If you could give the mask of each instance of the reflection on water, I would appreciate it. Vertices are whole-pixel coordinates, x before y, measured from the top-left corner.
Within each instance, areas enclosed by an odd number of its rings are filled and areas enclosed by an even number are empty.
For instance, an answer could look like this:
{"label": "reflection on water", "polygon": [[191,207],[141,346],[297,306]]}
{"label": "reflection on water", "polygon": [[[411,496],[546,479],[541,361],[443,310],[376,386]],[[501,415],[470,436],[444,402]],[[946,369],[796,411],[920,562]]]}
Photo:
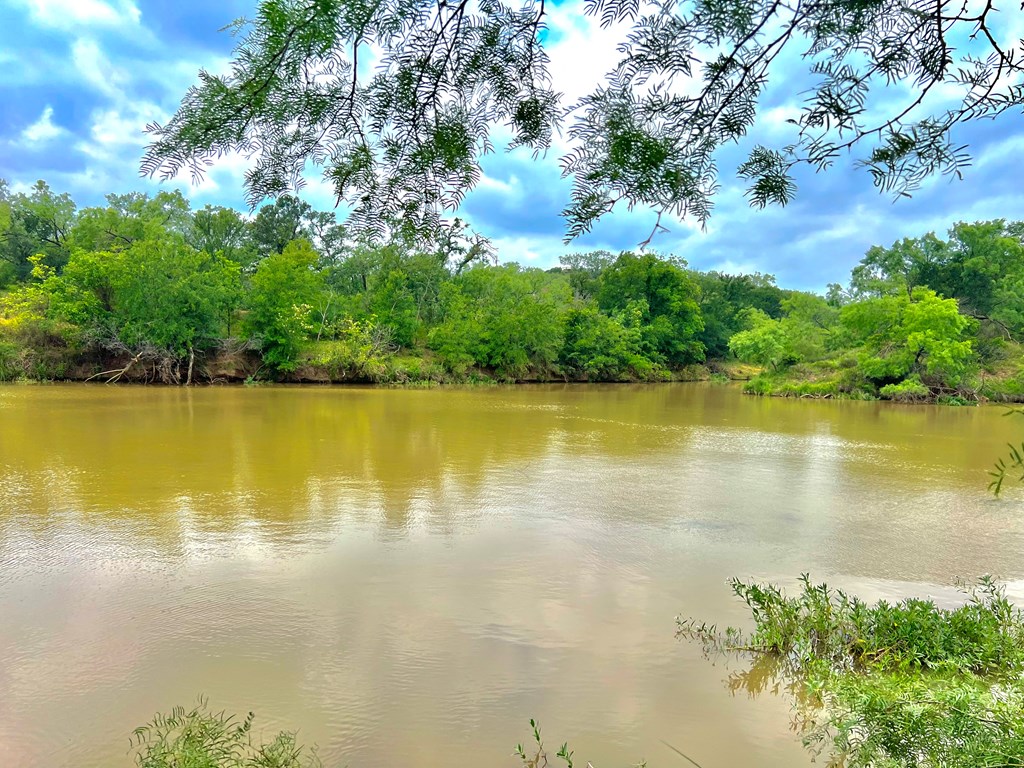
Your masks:
{"label": "reflection on water", "polygon": [[789,704],[729,695],[722,672],[672,636],[677,613],[739,623],[744,617],[723,582],[732,575],[790,582],[803,570],[870,597],[939,590],[959,576],[989,572],[1020,579],[1023,525],[1018,491],[997,502],[985,495],[985,470],[1015,427],[998,409],[964,409],[743,398],[734,387],[696,385],[535,387],[487,390],[396,391],[352,388],[122,389],[81,386],[0,387],[0,765],[128,766],[127,733],[157,710],[207,694],[215,706],[256,711],[265,728],[299,727],[330,765],[385,766],[516,765],[511,751],[530,717],[602,764],[677,764],[662,739],[709,765],[800,766],[810,762],[788,730]]}

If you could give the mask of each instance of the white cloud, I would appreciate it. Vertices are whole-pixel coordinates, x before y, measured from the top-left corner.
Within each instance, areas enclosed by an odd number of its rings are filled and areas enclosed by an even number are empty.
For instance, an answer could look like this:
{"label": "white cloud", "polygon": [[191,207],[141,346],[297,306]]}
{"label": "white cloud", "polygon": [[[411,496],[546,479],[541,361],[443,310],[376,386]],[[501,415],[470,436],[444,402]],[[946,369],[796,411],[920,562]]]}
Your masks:
{"label": "white cloud", "polygon": [[733,275],[748,275],[760,272],[762,268],[752,260],[743,260],[739,261],[731,259],[727,259],[707,267],[707,269],[718,271],[724,274]]}
{"label": "white cloud", "polygon": [[95,41],[88,39],[77,39],[72,47],[72,61],[76,72],[82,80],[96,90],[112,99],[118,100],[124,98],[128,78],[126,73],[114,66]]}
{"label": "white cloud", "polygon": [[104,0],[16,0],[17,4],[27,9],[33,22],[42,26],[71,31],[78,30],[84,26],[109,27],[138,26],[142,14],[132,0],[116,0],[113,4]]}
{"label": "white cloud", "polygon": [[553,244],[549,238],[542,239],[526,237],[497,237],[491,239],[502,262],[517,262],[523,265],[538,266],[535,262],[541,262],[545,265],[552,264],[557,264],[557,254],[565,251],[556,240]]}
{"label": "white cloud", "polygon": [[21,143],[31,145],[44,144],[65,133],[65,129],[53,123],[53,108],[48,105],[43,111],[39,119],[24,129],[21,134]]}
{"label": "white cloud", "polygon": [[793,126],[789,121],[797,121],[802,114],[800,108],[794,105],[785,105],[768,109],[761,113],[758,118],[759,124],[768,130],[773,131],[780,131],[793,130]]}

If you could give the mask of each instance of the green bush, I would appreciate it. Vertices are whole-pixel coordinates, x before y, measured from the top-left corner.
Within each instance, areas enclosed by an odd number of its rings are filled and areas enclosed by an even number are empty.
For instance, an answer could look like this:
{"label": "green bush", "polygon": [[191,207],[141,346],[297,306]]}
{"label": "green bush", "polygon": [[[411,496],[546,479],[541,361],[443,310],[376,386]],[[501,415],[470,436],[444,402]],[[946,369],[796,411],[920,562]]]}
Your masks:
{"label": "green bush", "polygon": [[[791,598],[775,585],[761,585],[734,579],[729,582],[734,592],[749,608],[756,627],[750,634],[728,629],[724,637],[727,646],[748,648],[788,658],[801,666],[823,660],[836,669],[871,667],[884,670],[911,669],[940,669],[977,674],[1015,674],[1024,671],[1024,615],[1006,597],[1003,589],[987,577],[966,591],[968,602],[954,609],[940,609],[931,601],[910,598],[891,604],[883,600],[871,606],[841,590],[813,584],[805,573],[801,578],[801,592]],[[681,634],[706,635],[707,626],[686,622],[680,624]]]}
{"label": "green bush", "polygon": [[201,700],[191,711],[179,706],[167,714],[157,714],[151,722],[134,731],[132,743],[136,766],[140,768],[318,768],[321,764],[314,749],[308,749],[299,744],[294,733],[281,732],[268,742],[257,741],[253,732],[254,715],[250,712],[243,720],[222,712],[210,712],[205,701]]}
{"label": "green bush", "polygon": [[660,367],[642,353],[643,341],[640,328],[621,316],[611,317],[602,313],[594,305],[584,305],[568,310],[565,322],[565,337],[559,356],[559,364],[568,375],[598,381],[613,381],[652,378]]}
{"label": "green bush", "polygon": [[8,382],[13,381],[21,377],[23,373],[17,345],[11,342],[0,341],[0,382]]}
{"label": "green bush", "polygon": [[914,375],[899,383],[886,385],[880,388],[879,393],[883,398],[895,400],[901,402],[921,402],[931,397],[931,390],[921,382],[918,376]]}
{"label": "green bush", "polygon": [[[817,751],[829,751],[829,764],[851,768],[960,768],[1024,766],[1024,614],[1006,598],[1004,590],[987,576],[965,591],[965,604],[944,610],[929,600],[910,598],[893,603],[881,601],[872,605],[824,584],[816,585],[804,574],[799,594],[788,596],[779,587],[732,580],[732,590],[749,608],[755,626],[749,633],[732,627],[723,630],[691,619],[679,621],[679,636],[701,642],[708,651],[757,653],[759,668],[767,659],[771,675],[781,677],[800,703],[796,724],[806,744]],[[764,688],[763,676],[751,671],[749,679]]]}

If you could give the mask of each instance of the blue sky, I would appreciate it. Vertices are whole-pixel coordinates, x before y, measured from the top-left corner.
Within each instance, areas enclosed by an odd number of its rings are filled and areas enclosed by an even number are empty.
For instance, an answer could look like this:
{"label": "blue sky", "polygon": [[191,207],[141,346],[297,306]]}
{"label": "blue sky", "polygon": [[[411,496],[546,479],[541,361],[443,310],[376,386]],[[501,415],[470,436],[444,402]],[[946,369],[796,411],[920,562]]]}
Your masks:
{"label": "blue sky", "polygon": [[[82,205],[99,204],[105,192],[156,191],[158,183],[138,176],[138,161],[145,143],[143,125],[169,116],[201,67],[220,72],[228,63],[233,39],[218,30],[238,16],[252,15],[256,0],[4,0],[0,5],[4,43],[0,55],[0,174],[18,190],[44,178],[58,191],[68,191]],[[802,173],[797,200],[785,209],[750,210],[732,173],[747,144],[721,152],[722,187],[710,225],[703,231],[692,222],[673,221],[654,244],[658,251],[675,253],[701,269],[774,273],[782,286],[820,290],[829,282],[846,282],[850,269],[870,246],[932,231],[943,232],[955,221],[995,218],[1024,218],[1024,191],[1015,172],[1024,143],[1018,113],[961,128],[955,139],[971,145],[974,162],[963,182],[935,179],[911,199],[896,202],[878,193],[850,157],[825,174]],[[560,178],[556,152],[536,162],[525,152],[492,154],[484,163],[485,180],[467,199],[460,214],[497,243],[501,259],[548,267],[568,248],[562,244],[563,223],[559,215],[568,197],[569,183]],[[611,60],[616,37],[581,19],[578,0],[566,0],[551,11],[549,40],[556,87],[571,97],[585,93]],[[614,214],[569,249],[628,249],[647,237],[654,215],[639,210]],[[798,70],[784,61],[774,88],[765,94],[763,116],[750,139],[785,143],[785,118],[799,97],[792,93]],[[215,167],[203,184],[179,184],[197,207],[210,203],[244,208],[241,181],[245,163],[235,158]],[[303,195],[315,205],[328,209],[334,202],[322,184],[312,182]]]}

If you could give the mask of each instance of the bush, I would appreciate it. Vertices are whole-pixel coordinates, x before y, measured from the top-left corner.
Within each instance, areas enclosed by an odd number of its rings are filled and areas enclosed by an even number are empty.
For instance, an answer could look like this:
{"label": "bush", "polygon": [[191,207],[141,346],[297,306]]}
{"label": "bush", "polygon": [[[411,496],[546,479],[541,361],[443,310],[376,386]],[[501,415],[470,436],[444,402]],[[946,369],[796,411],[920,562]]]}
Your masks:
{"label": "bush", "polygon": [[921,382],[919,377],[915,375],[899,383],[884,385],[878,392],[884,398],[904,402],[921,402],[931,397],[931,390]]}
{"label": "bush", "polygon": [[652,378],[661,367],[642,354],[643,343],[639,326],[625,324],[623,317],[610,317],[600,312],[596,306],[586,305],[569,310],[566,316],[564,342],[559,355],[559,365],[570,375],[598,381],[611,381]]}
{"label": "bush", "polygon": [[134,730],[132,742],[136,765],[140,768],[318,768],[321,764],[314,749],[307,749],[298,744],[295,733],[281,732],[267,743],[255,741],[252,731],[254,716],[251,712],[241,721],[231,714],[209,712],[206,701],[202,699],[192,710],[176,707],[168,714],[157,714],[150,723]]}
{"label": "bush", "polygon": [[493,370],[496,376],[513,380],[536,374],[545,375],[556,370],[558,356],[563,340],[563,315],[571,300],[568,283],[564,278],[533,269],[522,269],[514,264],[500,267],[475,268],[463,273],[457,281],[442,286],[444,321],[432,329],[428,337],[428,347],[433,350],[446,369],[463,376],[472,366]]}
{"label": "bush", "polygon": [[384,378],[395,349],[390,327],[376,325],[372,320],[360,321],[345,319],[334,330],[335,340],[316,342],[310,349],[309,362],[326,370],[333,381],[352,379],[368,381],[378,381]]}
{"label": "bush", "polygon": [[19,378],[23,375],[23,371],[18,353],[18,348],[15,344],[8,342],[0,341],[0,382],[8,382],[13,381]]}
{"label": "bush", "polygon": [[769,661],[772,674],[784,678],[801,703],[797,723],[806,744],[817,751],[829,750],[831,765],[860,768],[966,768],[976,766],[1021,766],[1024,744],[1024,614],[1007,599],[1003,589],[987,577],[965,591],[968,601],[957,608],[941,609],[929,600],[910,598],[894,603],[883,601],[871,605],[824,584],[816,585],[804,574],[799,594],[789,597],[777,586],[731,581],[732,590],[748,606],[755,625],[750,633],[731,627],[724,630],[691,620],[679,621],[679,636],[696,640],[712,651],[752,652]]}

